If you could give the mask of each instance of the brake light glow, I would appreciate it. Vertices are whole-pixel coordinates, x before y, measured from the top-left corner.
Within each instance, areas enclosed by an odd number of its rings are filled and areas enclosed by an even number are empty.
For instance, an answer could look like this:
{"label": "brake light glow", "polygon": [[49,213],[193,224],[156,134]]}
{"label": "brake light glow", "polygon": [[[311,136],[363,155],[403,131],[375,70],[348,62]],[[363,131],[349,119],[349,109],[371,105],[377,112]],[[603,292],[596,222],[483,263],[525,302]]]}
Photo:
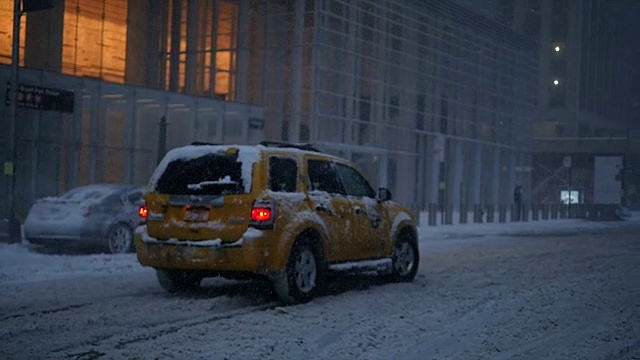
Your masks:
{"label": "brake light glow", "polygon": [[138,214],[139,213],[140,218],[145,219],[148,217],[148,209],[146,205],[141,205],[143,206],[140,206],[139,210]]}
{"label": "brake light glow", "polygon": [[261,208],[253,208],[251,212],[251,221],[254,222],[263,222],[272,220],[272,210],[269,208],[265,208],[259,207]]}

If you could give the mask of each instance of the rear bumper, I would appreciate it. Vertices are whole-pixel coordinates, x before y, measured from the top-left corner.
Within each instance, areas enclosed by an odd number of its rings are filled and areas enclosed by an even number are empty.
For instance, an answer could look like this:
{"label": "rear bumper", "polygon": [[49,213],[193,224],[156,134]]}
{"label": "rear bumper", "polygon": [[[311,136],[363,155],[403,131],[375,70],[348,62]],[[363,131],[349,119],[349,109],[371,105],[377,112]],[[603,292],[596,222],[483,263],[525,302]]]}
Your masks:
{"label": "rear bumper", "polygon": [[268,275],[282,270],[285,266],[279,263],[279,258],[275,252],[273,246],[259,246],[264,242],[259,230],[247,231],[244,237],[233,243],[224,244],[219,240],[197,241],[159,240],[148,236],[146,226],[139,226],[135,234],[136,252],[138,260],[142,265],[157,268],[188,270],[198,270],[218,272],[248,272],[263,275]]}
{"label": "rear bumper", "polygon": [[36,234],[28,235],[25,234],[25,239],[31,244],[44,246],[77,247],[92,247],[104,245],[105,241],[100,238],[90,237],[75,235],[40,235]]}
{"label": "rear bumper", "polygon": [[103,223],[69,222],[43,221],[37,222],[27,218],[23,228],[25,238],[29,243],[41,245],[59,245],[98,246],[106,244]]}

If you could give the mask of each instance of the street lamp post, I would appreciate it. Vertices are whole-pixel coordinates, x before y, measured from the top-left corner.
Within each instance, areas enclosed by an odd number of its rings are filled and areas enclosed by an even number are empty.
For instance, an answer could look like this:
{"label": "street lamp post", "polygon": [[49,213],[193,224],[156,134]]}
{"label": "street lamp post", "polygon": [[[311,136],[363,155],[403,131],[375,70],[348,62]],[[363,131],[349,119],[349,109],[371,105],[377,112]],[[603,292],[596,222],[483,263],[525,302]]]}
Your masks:
{"label": "street lamp post", "polygon": [[7,215],[9,219],[9,228],[8,230],[9,242],[19,241],[20,236],[19,225],[15,212],[15,174],[16,168],[15,164],[16,150],[16,128],[18,101],[19,83],[19,64],[20,22],[22,13],[20,0],[14,0],[14,9],[12,47],[11,79],[10,82],[10,114],[8,127],[7,156],[4,165],[4,173],[6,177],[7,185]]}

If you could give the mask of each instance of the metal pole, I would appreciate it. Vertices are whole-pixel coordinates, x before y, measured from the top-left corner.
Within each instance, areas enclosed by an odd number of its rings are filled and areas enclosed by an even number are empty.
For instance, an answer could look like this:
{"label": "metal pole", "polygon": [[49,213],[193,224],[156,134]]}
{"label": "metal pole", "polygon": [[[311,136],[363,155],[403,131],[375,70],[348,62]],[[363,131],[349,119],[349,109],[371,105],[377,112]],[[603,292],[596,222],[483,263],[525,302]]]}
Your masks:
{"label": "metal pole", "polygon": [[569,198],[568,205],[568,212],[567,217],[571,219],[572,205],[572,163],[568,170],[569,181],[568,182],[568,200]]}
{"label": "metal pole", "polygon": [[158,141],[157,160],[158,165],[162,160],[166,154],[167,120],[166,116],[162,116],[159,123],[159,137]]}
{"label": "metal pole", "polygon": [[10,117],[8,127],[8,147],[7,152],[8,158],[5,163],[4,172],[7,177],[7,215],[9,218],[9,242],[19,241],[19,231],[17,235],[15,230],[20,228],[17,222],[15,211],[15,162],[16,148],[15,139],[17,116],[19,81],[19,58],[20,30],[21,4],[20,0],[14,0],[14,13],[12,39],[12,55],[10,89]]}

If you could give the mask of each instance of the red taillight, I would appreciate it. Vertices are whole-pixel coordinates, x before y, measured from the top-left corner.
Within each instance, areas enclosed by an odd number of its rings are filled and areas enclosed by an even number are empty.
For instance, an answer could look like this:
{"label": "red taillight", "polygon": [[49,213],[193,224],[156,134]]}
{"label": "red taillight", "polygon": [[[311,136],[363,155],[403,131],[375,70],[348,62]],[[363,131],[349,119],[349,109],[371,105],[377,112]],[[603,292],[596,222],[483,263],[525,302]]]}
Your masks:
{"label": "red taillight", "polygon": [[146,205],[141,205],[139,209],[139,214],[140,218],[145,219],[147,218],[148,214],[148,209]]}
{"label": "red taillight", "polygon": [[251,221],[254,222],[263,222],[272,220],[272,210],[269,208],[265,208],[259,207],[261,208],[253,208],[251,212]]}

